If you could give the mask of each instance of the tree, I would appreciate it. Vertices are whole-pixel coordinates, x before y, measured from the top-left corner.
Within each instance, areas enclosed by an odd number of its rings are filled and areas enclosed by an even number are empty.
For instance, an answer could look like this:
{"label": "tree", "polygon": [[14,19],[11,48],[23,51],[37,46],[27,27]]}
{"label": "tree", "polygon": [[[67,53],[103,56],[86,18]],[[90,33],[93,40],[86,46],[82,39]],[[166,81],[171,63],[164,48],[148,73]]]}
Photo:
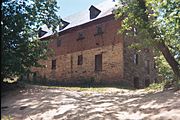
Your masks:
{"label": "tree", "polygon": [[59,18],[56,14],[57,9],[58,9],[56,0],[3,0],[1,9],[2,13],[2,17],[1,22],[2,30],[1,51],[2,49],[1,62],[1,73],[2,79],[21,75],[29,71],[30,71],[30,67],[34,66],[36,67],[41,66],[38,62],[38,60],[42,59],[46,59],[49,51],[47,46],[48,44],[47,42],[43,42],[38,39],[38,30],[41,25],[45,25],[45,24],[54,31],[55,31],[55,27],[59,24]]}
{"label": "tree", "polygon": [[177,78],[180,79],[180,34],[179,27],[180,19],[179,8],[180,4],[179,0],[120,0],[120,4],[119,2],[118,8],[115,12],[116,18],[122,18],[122,23],[121,27],[120,32],[125,33],[129,32],[129,35],[132,35],[135,31],[137,35],[132,37],[134,37],[140,41],[141,42],[137,45],[148,47],[146,46],[151,46],[162,53],[164,57],[172,69]]}

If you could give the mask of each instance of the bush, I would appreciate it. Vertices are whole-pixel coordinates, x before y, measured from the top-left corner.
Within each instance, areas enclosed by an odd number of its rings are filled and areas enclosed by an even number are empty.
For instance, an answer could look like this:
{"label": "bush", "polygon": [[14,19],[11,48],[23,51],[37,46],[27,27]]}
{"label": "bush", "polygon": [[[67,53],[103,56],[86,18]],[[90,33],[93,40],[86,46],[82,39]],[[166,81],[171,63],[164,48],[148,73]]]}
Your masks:
{"label": "bush", "polygon": [[148,85],[150,86],[145,89],[148,91],[156,91],[163,90],[165,85],[165,82],[161,82],[163,83],[155,83]]}

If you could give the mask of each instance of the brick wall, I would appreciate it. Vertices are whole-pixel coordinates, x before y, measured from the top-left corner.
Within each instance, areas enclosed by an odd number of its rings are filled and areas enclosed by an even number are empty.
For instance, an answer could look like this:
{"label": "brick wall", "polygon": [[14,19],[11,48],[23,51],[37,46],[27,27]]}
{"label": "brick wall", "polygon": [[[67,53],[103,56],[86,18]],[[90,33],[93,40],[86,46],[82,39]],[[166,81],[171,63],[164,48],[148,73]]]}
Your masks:
{"label": "brick wall", "polygon": [[[96,83],[105,84],[119,83],[120,84],[124,83],[128,84],[133,87],[136,87],[134,81],[135,77],[139,81],[138,86],[140,88],[144,87],[148,83],[144,81],[148,79],[151,84],[156,78],[156,71],[154,68],[154,63],[153,54],[151,48],[148,53],[143,50],[139,53],[134,50],[127,48],[133,42],[131,37],[122,37],[122,35],[117,34],[117,30],[119,29],[120,25],[120,21],[116,21],[111,15],[105,17],[77,27],[61,32],[59,37],[53,39],[50,44],[49,47],[53,48],[55,52],[55,56],[51,58],[47,61],[39,61],[48,67],[44,68],[34,68],[33,71],[38,72],[38,74],[44,78],[61,81],[64,83],[77,83],[83,79],[87,79],[93,77]],[[99,55],[97,54],[102,54],[102,71],[96,72],[95,69],[95,55]],[[96,26],[101,26],[104,34],[96,35]],[[78,66],[78,58],[79,54],[83,56],[83,64]],[[54,70],[51,69],[52,59],[56,59],[56,69]],[[145,62],[147,59],[149,62],[149,67],[150,73],[147,73],[145,66]],[[138,64],[134,64],[133,58],[134,54],[138,54]],[[79,32],[83,32],[84,36],[84,39],[77,40]],[[61,44],[58,48],[57,44],[57,40],[61,40]]]}
{"label": "brick wall", "polygon": [[[96,83],[107,84],[119,82],[123,79],[123,44],[122,37],[116,33],[120,25],[120,21],[115,21],[112,16],[108,16],[104,18],[94,21],[87,24],[76,27],[69,30],[62,34],[58,37],[52,40],[49,46],[55,50],[55,56],[47,61],[39,61],[48,67],[44,68],[34,68],[33,71],[38,72],[39,75],[53,80],[57,80],[68,83],[75,83],[79,80],[83,78],[87,78],[94,77]],[[102,71],[95,72],[95,55],[102,54]],[[101,26],[104,34],[96,35],[96,26]],[[78,55],[83,55],[83,65],[77,65]],[[54,70],[51,69],[52,59],[56,59],[56,69]],[[84,33],[84,39],[77,40],[79,31]],[[57,44],[57,40],[61,40],[61,44],[58,48]]]}

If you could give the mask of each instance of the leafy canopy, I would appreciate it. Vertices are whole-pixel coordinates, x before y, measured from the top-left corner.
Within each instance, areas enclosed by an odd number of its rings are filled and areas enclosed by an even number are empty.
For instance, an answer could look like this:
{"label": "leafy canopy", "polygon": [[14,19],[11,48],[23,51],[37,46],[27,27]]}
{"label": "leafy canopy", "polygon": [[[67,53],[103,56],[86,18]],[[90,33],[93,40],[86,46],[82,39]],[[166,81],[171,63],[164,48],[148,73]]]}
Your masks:
{"label": "leafy canopy", "polygon": [[2,64],[1,72],[2,78],[5,78],[23,74],[23,73],[28,72],[31,66],[40,66],[37,61],[40,59],[46,59],[49,51],[47,46],[48,44],[47,42],[43,42],[38,40],[38,30],[40,26],[45,24],[54,31],[55,31],[55,27],[59,24],[59,18],[55,13],[58,9],[56,0],[3,0],[1,9],[2,13],[1,25],[2,27],[2,42],[1,40],[2,48],[2,59],[1,66]]}
{"label": "leafy canopy", "polygon": [[[132,46],[136,47],[138,46],[143,47],[147,47],[151,46],[155,48],[157,50],[163,53],[164,56],[170,65],[173,69],[174,72],[179,76],[180,70],[179,72],[180,65],[179,67],[180,61],[180,32],[179,28],[180,22],[180,1],[178,0],[120,0],[118,5],[118,9],[115,11],[115,15],[117,19],[122,17],[122,24],[121,28],[119,32],[128,34],[129,35],[134,37],[140,41],[141,42],[133,45]],[[159,46],[157,45],[161,45],[161,49]]]}

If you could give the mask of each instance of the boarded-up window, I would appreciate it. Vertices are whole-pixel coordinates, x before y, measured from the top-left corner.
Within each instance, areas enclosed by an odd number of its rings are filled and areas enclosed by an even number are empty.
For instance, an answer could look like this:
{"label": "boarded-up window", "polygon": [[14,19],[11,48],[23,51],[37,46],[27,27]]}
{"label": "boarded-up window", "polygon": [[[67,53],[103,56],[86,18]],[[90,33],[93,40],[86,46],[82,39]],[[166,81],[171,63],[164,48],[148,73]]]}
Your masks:
{"label": "boarded-up window", "polygon": [[80,55],[78,57],[78,65],[82,65],[83,63],[83,57],[84,56]]}
{"label": "boarded-up window", "polygon": [[151,61],[147,60],[145,62],[145,67],[147,74],[150,74],[150,62]]}
{"label": "boarded-up window", "polygon": [[103,34],[104,33],[102,27],[103,26],[98,26],[96,27],[96,31],[94,35],[94,36]]}
{"label": "boarded-up window", "polygon": [[102,71],[102,54],[98,54],[100,55],[95,55],[95,71]]}
{"label": "boarded-up window", "polygon": [[135,65],[136,64],[137,66],[138,62],[138,54],[134,54],[133,60]]}
{"label": "boarded-up window", "polygon": [[139,78],[138,77],[134,77],[134,88],[139,89],[140,87],[139,82]]}
{"label": "boarded-up window", "polygon": [[61,40],[57,40],[56,43],[57,41],[57,47],[60,47],[61,45]]}
{"label": "boarded-up window", "polygon": [[150,79],[146,79],[145,82],[145,87],[148,87],[150,83]]}
{"label": "boarded-up window", "polygon": [[52,60],[52,65],[51,69],[56,69],[56,59],[54,60]]}
{"label": "boarded-up window", "polygon": [[79,32],[78,35],[77,41],[80,40],[84,39],[85,37],[84,32]]}

